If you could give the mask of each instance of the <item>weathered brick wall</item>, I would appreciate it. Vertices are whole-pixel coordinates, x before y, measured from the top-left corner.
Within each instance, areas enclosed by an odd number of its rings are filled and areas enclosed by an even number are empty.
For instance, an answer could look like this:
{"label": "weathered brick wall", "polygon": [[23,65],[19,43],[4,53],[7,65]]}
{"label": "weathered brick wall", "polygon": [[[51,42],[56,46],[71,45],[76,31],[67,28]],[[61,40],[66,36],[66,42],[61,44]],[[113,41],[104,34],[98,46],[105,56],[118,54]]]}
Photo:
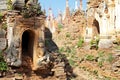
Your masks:
{"label": "weathered brick wall", "polygon": [[7,0],[0,0],[0,11],[6,10],[7,8]]}

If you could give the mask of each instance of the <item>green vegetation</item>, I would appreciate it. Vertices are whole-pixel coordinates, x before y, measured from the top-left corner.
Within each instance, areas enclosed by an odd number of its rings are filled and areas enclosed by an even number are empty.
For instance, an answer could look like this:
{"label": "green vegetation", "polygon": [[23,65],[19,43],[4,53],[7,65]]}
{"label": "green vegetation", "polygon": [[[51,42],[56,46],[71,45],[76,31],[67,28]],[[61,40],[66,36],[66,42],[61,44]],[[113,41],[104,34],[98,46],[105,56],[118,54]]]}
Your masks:
{"label": "green vegetation", "polygon": [[103,67],[104,59],[102,59],[98,61],[98,65],[100,68]]}
{"label": "green vegetation", "polygon": [[2,20],[3,14],[0,12],[0,23]]}
{"label": "green vegetation", "polygon": [[41,12],[41,8],[40,4],[35,4],[37,5],[26,7],[28,6],[25,6],[21,13],[23,14],[21,15],[25,18],[31,18],[29,17],[39,16],[44,14],[42,10]]}
{"label": "green vegetation", "polygon": [[104,57],[105,56],[104,51],[100,51],[99,53],[98,51],[98,57],[101,58],[99,57]]}
{"label": "green vegetation", "polygon": [[7,29],[7,25],[5,21],[3,19],[3,15],[0,11],[0,22],[2,25],[0,27],[5,30]]}
{"label": "green vegetation", "polygon": [[83,38],[79,38],[79,40],[77,44],[78,47],[82,47],[84,42],[84,39]]}
{"label": "green vegetation", "polygon": [[11,0],[7,0],[7,9],[9,10],[13,10],[12,1]]}
{"label": "green vegetation", "polygon": [[63,27],[63,25],[62,24],[58,24],[58,31],[60,32]]}
{"label": "green vegetation", "polygon": [[75,61],[73,59],[69,59],[69,62],[71,66],[75,66]]}
{"label": "green vegetation", "polygon": [[67,32],[66,35],[67,38],[70,38],[70,33]]}
{"label": "green vegetation", "polygon": [[5,22],[4,24],[3,22],[1,28],[5,30],[7,29],[7,23]]}
{"label": "green vegetation", "polygon": [[62,47],[57,51],[60,53],[65,53],[68,58],[68,61],[69,63],[72,67],[77,66],[78,66],[78,64],[74,62],[79,61],[80,61],[78,57],[76,57],[76,51],[74,47],[64,46],[66,47]]}
{"label": "green vegetation", "polygon": [[95,56],[88,54],[85,55],[85,60],[92,61],[96,60],[95,59]]}
{"label": "green vegetation", "polygon": [[93,73],[94,75],[98,75],[98,71],[96,70],[94,70]]}
{"label": "green vegetation", "polygon": [[57,51],[60,53],[64,52],[65,51],[64,47],[62,47]]}
{"label": "green vegetation", "polygon": [[120,50],[120,45],[119,45],[114,48]]}
{"label": "green vegetation", "polygon": [[97,51],[98,47],[99,39],[97,36],[96,38],[92,39],[90,43],[91,47],[91,49],[95,48]]}
{"label": "green vegetation", "polygon": [[76,53],[76,51],[74,47],[70,47],[66,46],[67,47],[62,47],[57,51],[61,53],[64,52],[68,54],[72,55]]}
{"label": "green vegetation", "polygon": [[[119,31],[118,33],[116,33],[117,38],[116,36],[116,39],[113,43],[118,45],[118,48],[120,44],[120,36],[117,36],[117,35],[118,34],[120,33]],[[119,48],[119,49],[120,49],[120,48]]]}
{"label": "green vegetation", "polygon": [[109,77],[104,77],[104,80],[111,80],[111,78]]}
{"label": "green vegetation", "polygon": [[113,55],[111,54],[113,53],[109,53],[107,56],[107,60],[109,63],[113,63],[112,62],[114,59]]}
{"label": "green vegetation", "polygon": [[98,66],[101,67],[102,67],[105,60],[105,56],[104,51],[100,51],[99,53],[98,51],[98,57],[97,55],[98,59]]}
{"label": "green vegetation", "polygon": [[5,63],[4,59],[2,55],[2,52],[0,50],[0,71],[7,71],[8,70],[8,66],[6,62]]}

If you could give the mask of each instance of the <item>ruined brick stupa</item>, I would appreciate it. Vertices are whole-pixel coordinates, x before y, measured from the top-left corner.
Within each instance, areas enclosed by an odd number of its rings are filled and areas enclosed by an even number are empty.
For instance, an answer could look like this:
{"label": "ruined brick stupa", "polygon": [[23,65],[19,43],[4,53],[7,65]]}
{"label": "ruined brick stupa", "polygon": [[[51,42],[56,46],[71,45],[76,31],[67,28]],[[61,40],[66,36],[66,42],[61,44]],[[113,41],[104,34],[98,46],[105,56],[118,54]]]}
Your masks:
{"label": "ruined brick stupa", "polygon": [[[0,3],[0,10],[1,12],[6,11],[4,23],[5,23],[7,28],[6,31],[4,29],[5,34],[4,36],[0,36],[0,45],[1,45],[0,49],[6,53],[5,55],[6,61],[7,61],[9,65],[13,66],[17,66],[17,67],[21,65],[22,63],[22,57],[28,56],[32,58],[32,64],[33,62],[32,69],[36,69],[38,65],[37,65],[40,60],[39,60],[44,54],[44,22],[45,18],[44,15],[41,15],[40,9],[41,8],[35,5],[38,5],[38,1],[36,0],[11,0],[12,2],[10,3],[9,1],[9,3],[5,0],[1,0]],[[8,7],[12,7],[12,10],[7,10]],[[8,4],[10,5],[7,5]],[[2,6],[4,7],[1,7]]]}

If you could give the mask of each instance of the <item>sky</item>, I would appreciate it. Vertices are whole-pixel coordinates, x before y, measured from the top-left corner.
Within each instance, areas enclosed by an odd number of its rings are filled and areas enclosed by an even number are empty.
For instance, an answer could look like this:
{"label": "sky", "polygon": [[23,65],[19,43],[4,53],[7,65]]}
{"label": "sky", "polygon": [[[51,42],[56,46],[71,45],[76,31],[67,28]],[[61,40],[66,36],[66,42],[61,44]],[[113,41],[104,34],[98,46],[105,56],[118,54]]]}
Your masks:
{"label": "sky", "polygon": [[[59,11],[64,12],[65,10],[65,5],[66,7],[65,3],[66,5],[66,0],[39,0],[40,3],[42,7],[42,11],[44,8],[46,10],[46,14],[49,14],[47,13],[49,8],[51,8],[54,15],[55,16],[57,16],[58,12]],[[69,4],[70,10],[73,10],[75,7],[75,0],[69,0]],[[83,0],[83,8],[85,11],[86,7],[86,1],[88,0]],[[78,0],[78,1],[79,1],[80,0]],[[79,4],[79,3],[78,2],[78,4]]]}

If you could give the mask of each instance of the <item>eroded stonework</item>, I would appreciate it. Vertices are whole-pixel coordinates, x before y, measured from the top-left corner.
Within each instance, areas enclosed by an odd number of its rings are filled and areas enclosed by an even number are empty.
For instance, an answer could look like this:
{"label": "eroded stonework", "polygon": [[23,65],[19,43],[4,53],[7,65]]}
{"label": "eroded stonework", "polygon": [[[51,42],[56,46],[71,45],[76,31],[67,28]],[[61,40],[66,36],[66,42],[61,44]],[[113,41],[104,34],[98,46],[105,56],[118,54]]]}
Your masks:
{"label": "eroded stonework", "polygon": [[[21,5],[25,5],[25,6],[30,8],[31,7],[26,5],[30,5],[30,1],[32,1],[33,6],[38,4],[37,1],[38,0],[12,0],[12,5],[14,8],[14,10],[7,10],[4,15],[3,18],[3,19],[0,23],[0,46],[0,50],[4,52],[4,56],[8,65],[13,66],[19,67],[20,66],[23,64],[23,58],[28,58],[25,56],[29,56],[31,58],[32,64],[32,66],[31,64],[33,70],[37,69],[39,67],[38,63],[39,64],[43,58],[45,50],[44,43],[45,40],[44,39],[45,19],[45,18],[44,14],[40,13],[36,14],[36,13],[31,11],[31,13],[35,15],[36,16],[28,16],[26,19],[26,17],[22,15],[27,13],[22,13],[21,9],[17,7],[21,7]],[[40,5],[37,6],[40,6],[38,7],[39,11],[41,9]],[[1,7],[0,10],[2,10]],[[5,5],[7,6],[6,3]]]}
{"label": "eroded stonework", "polygon": [[[89,36],[90,38],[91,39],[96,36],[101,36],[100,37],[100,39],[105,39],[103,40],[104,42],[106,38],[106,41],[112,41],[116,39],[116,36],[118,36],[120,29],[118,28],[120,28],[119,24],[120,26],[119,19],[120,21],[119,15],[120,17],[118,6],[120,6],[120,0],[96,0],[92,1],[94,0],[89,0],[87,3],[87,22],[86,33],[86,37]],[[96,34],[95,32],[94,34],[95,30],[98,34],[96,35]],[[96,21],[94,24],[95,19]],[[93,29],[96,28],[96,30]],[[94,25],[97,24],[99,25]]]}
{"label": "eroded stonework", "polygon": [[[8,12],[7,17],[7,33],[8,47],[6,51],[7,56],[6,57],[8,63],[10,63],[10,65],[16,66],[20,66],[21,64],[21,59],[24,53],[24,51],[22,50],[26,50],[26,53],[24,54],[28,54],[30,53],[32,55],[33,61],[34,66],[38,64],[35,63],[39,61],[35,61],[38,60],[36,59],[42,57],[44,54],[44,16],[39,17],[35,17],[27,18],[28,19],[21,17],[23,16],[18,15],[17,12],[13,11],[9,11],[11,12]],[[24,46],[24,44],[21,43],[24,43],[24,41],[22,40],[27,40],[22,38],[28,37],[30,39],[27,39],[28,41],[25,41],[26,44],[27,42],[29,43],[25,45],[25,48]],[[27,36],[23,37],[24,35],[28,35]],[[25,49],[23,49],[26,48],[27,47],[29,48]],[[26,33],[26,34],[23,33],[27,32]],[[28,50],[31,49],[33,50]]]}

